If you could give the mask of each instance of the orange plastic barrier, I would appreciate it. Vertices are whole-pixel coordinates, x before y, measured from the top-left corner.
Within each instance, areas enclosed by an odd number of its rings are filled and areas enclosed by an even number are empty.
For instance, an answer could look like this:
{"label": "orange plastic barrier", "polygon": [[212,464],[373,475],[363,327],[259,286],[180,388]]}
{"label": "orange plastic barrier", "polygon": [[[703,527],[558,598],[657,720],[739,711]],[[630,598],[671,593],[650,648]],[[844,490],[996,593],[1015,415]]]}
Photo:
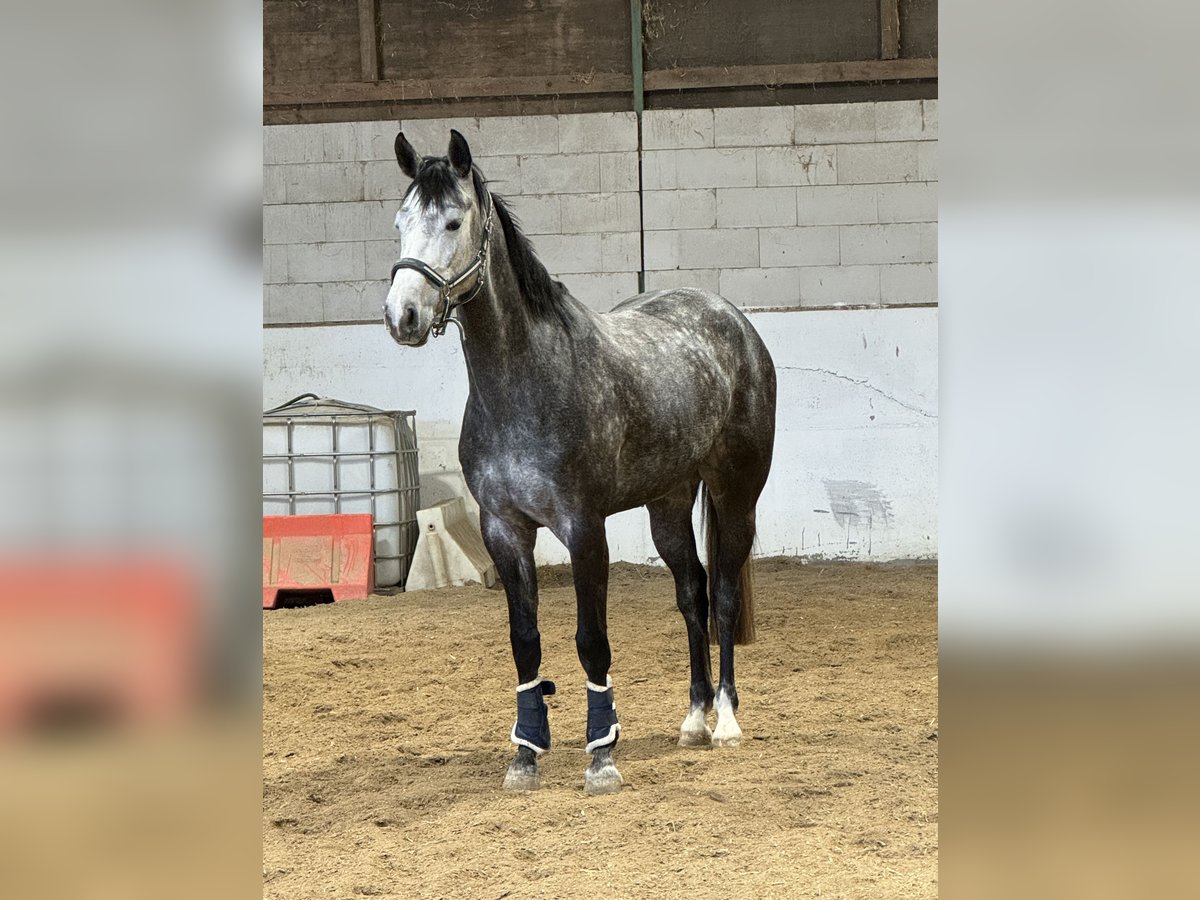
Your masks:
{"label": "orange plastic barrier", "polygon": [[339,514],[331,515],[267,516],[263,518],[263,608],[275,608],[280,592],[329,591],[335,601],[366,598],[374,589],[374,548],[373,519],[370,514]]}

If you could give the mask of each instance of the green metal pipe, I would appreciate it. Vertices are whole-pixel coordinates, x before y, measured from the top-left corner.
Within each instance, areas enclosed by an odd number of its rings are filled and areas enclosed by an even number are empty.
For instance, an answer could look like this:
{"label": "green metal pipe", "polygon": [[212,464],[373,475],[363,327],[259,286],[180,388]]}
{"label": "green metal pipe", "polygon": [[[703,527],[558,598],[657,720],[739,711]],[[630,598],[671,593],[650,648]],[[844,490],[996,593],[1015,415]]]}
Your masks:
{"label": "green metal pipe", "polygon": [[644,106],[643,50],[642,29],[642,0],[630,0],[631,6],[632,39],[631,43],[632,51],[633,94],[634,110],[640,121]]}
{"label": "green metal pipe", "polygon": [[637,137],[638,192],[639,208],[639,233],[640,253],[638,279],[638,293],[645,292],[645,260],[642,173],[642,117],[644,109],[643,38],[642,0],[630,0],[631,18],[631,65],[633,80],[633,104],[636,117]]}

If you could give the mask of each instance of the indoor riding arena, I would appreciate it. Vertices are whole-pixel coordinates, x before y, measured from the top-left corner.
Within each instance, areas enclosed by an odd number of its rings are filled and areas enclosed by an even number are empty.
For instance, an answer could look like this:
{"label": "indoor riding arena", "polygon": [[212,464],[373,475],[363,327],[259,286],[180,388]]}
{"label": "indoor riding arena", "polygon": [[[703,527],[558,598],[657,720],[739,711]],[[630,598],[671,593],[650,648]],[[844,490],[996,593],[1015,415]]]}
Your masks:
{"label": "indoor riding arena", "polygon": [[457,0],[264,0],[263,891],[266,898],[935,897],[938,890],[938,616],[937,5],[923,0],[693,2]]}

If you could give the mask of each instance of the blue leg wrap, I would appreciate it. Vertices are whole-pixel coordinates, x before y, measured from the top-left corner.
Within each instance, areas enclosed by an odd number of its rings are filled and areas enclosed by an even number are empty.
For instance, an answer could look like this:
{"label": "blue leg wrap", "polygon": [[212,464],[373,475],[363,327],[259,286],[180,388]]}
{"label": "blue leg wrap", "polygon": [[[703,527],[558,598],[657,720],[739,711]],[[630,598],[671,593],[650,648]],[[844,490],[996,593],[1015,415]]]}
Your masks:
{"label": "blue leg wrap", "polygon": [[610,677],[604,690],[596,690],[598,686],[588,683],[588,703],[587,736],[588,741],[585,751],[591,752],[601,747],[614,745],[619,737],[620,726],[618,721],[611,678]]}
{"label": "blue leg wrap", "polygon": [[540,676],[532,682],[519,688],[517,692],[517,718],[510,738],[513,743],[531,749],[538,755],[550,749],[551,741],[547,707],[543,697],[555,694],[556,688],[554,682],[543,680]]}

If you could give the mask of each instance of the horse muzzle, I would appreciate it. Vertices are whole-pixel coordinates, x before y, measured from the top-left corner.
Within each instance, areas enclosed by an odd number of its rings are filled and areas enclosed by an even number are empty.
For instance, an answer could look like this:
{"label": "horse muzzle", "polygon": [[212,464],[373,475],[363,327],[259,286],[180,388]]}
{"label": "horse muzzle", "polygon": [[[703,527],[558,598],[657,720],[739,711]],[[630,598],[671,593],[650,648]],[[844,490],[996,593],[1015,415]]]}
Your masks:
{"label": "horse muzzle", "polygon": [[430,323],[426,321],[415,304],[411,303],[406,303],[398,309],[394,315],[389,311],[385,310],[385,320],[388,331],[394,340],[400,345],[418,347],[423,345],[427,342],[430,331]]}

